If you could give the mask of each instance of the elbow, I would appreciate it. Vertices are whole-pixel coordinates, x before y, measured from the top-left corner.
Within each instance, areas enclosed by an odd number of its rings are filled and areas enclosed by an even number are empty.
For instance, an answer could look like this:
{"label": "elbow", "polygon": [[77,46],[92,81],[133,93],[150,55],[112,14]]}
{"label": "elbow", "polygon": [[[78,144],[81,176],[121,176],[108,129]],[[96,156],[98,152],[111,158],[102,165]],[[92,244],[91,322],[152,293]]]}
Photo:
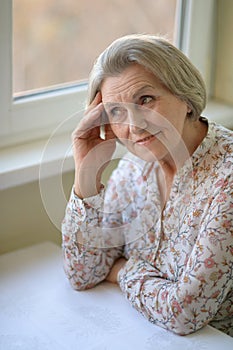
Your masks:
{"label": "elbow", "polygon": [[177,317],[175,315],[166,326],[167,329],[175,334],[180,336],[184,336],[189,335],[196,332],[205,326],[208,322],[203,320],[198,320],[194,315],[192,318],[190,314],[188,318],[186,314],[182,314]]}
{"label": "elbow", "polygon": [[84,280],[79,276],[72,274],[68,273],[70,272],[65,271],[66,275],[68,279],[69,283],[73,290],[78,291],[83,291],[94,287],[94,284]]}
{"label": "elbow", "polygon": [[179,336],[184,336],[189,335],[197,331],[197,329],[195,329],[191,328],[184,324],[181,324],[179,325],[175,327],[173,327],[173,326],[166,328],[170,331],[175,334]]}
{"label": "elbow", "polygon": [[178,335],[182,336],[189,335],[199,330],[209,323],[209,318],[208,313],[202,313],[197,305],[187,304],[174,300],[170,303],[169,314],[170,316],[167,325],[169,330]]}
{"label": "elbow", "polygon": [[97,284],[95,281],[91,281],[91,279],[86,276],[84,276],[81,274],[77,273],[77,271],[70,270],[64,269],[66,275],[71,286],[73,290],[78,291],[82,291],[87,290],[93,288]]}
{"label": "elbow", "polygon": [[193,325],[191,327],[190,325],[183,322],[177,322],[177,320],[174,322],[170,322],[166,324],[162,323],[158,323],[155,321],[154,323],[161,327],[166,329],[174,334],[178,336],[186,336],[196,332],[197,331],[201,328],[202,328],[201,326],[197,327]]}
{"label": "elbow", "polygon": [[69,282],[69,283],[73,290],[78,291],[82,291],[89,288],[87,288],[87,284],[85,281],[81,276],[80,274],[79,274],[71,268],[70,268],[65,264],[64,263],[63,269],[66,276]]}
{"label": "elbow", "polygon": [[172,315],[169,312],[169,317],[165,316],[159,318],[157,314],[155,315],[150,315],[149,320],[153,323],[161,327],[166,329],[171,332],[179,336],[184,336],[189,335],[196,332],[208,324],[208,320],[200,319],[191,313],[192,312],[187,313],[183,310],[184,311],[178,314],[176,313]]}
{"label": "elbow", "polygon": [[85,290],[93,288],[95,285],[88,283],[90,284],[86,283],[83,283],[79,281],[72,282],[74,281],[69,280],[71,286],[73,290],[78,291],[85,291]]}

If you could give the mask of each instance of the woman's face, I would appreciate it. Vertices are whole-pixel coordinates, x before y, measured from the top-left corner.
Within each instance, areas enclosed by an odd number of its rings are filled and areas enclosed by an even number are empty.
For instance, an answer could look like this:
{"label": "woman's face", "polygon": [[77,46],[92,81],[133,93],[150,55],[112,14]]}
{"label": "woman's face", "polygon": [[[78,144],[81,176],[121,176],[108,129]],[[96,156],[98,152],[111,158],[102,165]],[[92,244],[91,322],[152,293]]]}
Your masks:
{"label": "woman's face", "polygon": [[132,64],[120,74],[115,76],[106,78],[103,82],[101,87],[102,99],[113,131],[117,138],[127,147],[130,152],[147,161],[162,160],[169,156],[171,151],[180,140],[185,131],[186,119],[187,114],[190,110],[186,103],[180,100],[161,84],[155,76],[138,64]]}

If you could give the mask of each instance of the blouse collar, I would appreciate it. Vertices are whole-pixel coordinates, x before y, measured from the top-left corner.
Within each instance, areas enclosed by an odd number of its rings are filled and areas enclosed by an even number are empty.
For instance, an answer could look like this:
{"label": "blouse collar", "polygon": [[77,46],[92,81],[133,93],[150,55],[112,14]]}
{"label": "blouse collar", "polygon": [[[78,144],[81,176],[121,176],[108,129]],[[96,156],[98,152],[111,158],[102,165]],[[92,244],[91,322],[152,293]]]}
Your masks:
{"label": "blouse collar", "polygon": [[200,117],[200,120],[208,125],[208,129],[207,133],[205,137],[201,143],[194,152],[191,157],[191,158],[193,165],[193,166],[197,166],[201,161],[203,157],[204,157],[206,153],[210,153],[210,151],[212,147],[216,142],[216,138],[215,125],[217,125],[213,122],[209,122],[206,117]]}

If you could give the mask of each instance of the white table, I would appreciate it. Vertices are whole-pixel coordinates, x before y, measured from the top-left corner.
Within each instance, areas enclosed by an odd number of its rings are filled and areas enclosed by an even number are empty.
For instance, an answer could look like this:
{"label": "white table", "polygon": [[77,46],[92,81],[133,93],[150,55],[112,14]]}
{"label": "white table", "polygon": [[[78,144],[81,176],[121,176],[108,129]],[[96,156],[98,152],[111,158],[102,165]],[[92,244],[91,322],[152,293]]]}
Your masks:
{"label": "white table", "polygon": [[62,265],[61,249],[51,243],[45,243],[3,255],[0,258],[0,350],[70,350],[74,349],[111,350],[138,350],[168,350],[172,349],[187,350],[233,350],[233,338],[226,335],[208,326],[194,334],[183,337],[177,336],[150,323],[134,310],[124,298],[118,287],[108,283],[104,283],[88,291],[78,292],[72,290],[63,272]]}

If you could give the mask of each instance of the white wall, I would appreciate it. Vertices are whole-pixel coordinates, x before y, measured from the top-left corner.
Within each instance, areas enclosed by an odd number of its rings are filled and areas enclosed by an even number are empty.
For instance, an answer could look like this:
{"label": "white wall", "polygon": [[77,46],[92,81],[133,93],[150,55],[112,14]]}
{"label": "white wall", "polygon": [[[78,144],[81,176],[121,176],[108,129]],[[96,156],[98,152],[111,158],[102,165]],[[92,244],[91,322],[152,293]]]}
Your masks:
{"label": "white wall", "polygon": [[216,98],[223,102],[228,103],[233,105],[233,47],[232,43],[233,27],[233,0],[217,0],[217,24],[216,47],[216,78],[215,89],[214,93]]}
{"label": "white wall", "polygon": [[[41,197],[40,187],[38,181],[0,191],[0,254],[27,246],[44,241],[51,241],[61,245],[61,239],[60,224],[64,216],[65,208],[64,201],[57,201],[57,180],[54,176],[44,180],[47,188],[49,201],[54,207],[47,212]],[[62,185],[66,199],[68,200],[73,183],[74,176],[74,172],[64,173],[62,179]],[[119,161],[115,160],[109,166],[104,173],[102,180],[105,184],[112,171],[116,166]]]}
{"label": "white wall", "polygon": [[[0,191],[0,253],[2,253],[40,242],[47,240],[60,244],[61,242],[61,233],[52,223],[46,212],[41,199],[38,182],[28,183],[28,184]],[[66,173],[63,178],[64,190],[68,198],[73,181],[73,173]],[[63,215],[64,209],[60,204],[55,202],[56,209],[60,216]],[[51,186],[51,197],[54,190]],[[49,181],[52,183],[54,179],[50,178]]]}

